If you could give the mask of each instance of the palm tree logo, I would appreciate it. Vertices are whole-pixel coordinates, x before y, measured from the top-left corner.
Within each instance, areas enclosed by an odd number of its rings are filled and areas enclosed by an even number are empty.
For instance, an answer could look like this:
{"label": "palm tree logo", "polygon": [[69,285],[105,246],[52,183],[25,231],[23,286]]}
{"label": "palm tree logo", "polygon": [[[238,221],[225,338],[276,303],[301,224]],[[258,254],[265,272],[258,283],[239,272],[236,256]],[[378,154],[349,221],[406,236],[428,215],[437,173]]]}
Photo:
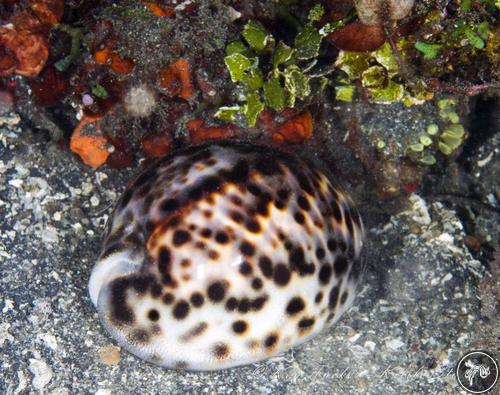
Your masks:
{"label": "palm tree logo", "polygon": [[479,372],[479,378],[483,379],[487,378],[490,374],[490,367],[484,364],[477,365],[471,360],[467,360],[464,365],[468,368],[465,373],[465,378],[469,381],[469,385],[472,387],[474,383],[474,380]]}
{"label": "palm tree logo", "polygon": [[462,357],[456,367],[456,378],[461,387],[469,393],[478,394],[486,393],[494,387],[498,380],[499,374],[498,364],[494,357],[491,354],[484,351],[472,351]]}

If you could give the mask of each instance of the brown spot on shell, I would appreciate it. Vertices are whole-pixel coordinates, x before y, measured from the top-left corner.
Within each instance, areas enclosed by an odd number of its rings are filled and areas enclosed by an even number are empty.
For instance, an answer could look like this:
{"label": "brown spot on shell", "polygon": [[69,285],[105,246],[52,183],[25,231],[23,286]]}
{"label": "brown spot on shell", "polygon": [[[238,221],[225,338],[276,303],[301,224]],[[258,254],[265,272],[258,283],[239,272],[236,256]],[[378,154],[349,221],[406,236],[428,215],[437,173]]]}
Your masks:
{"label": "brown spot on shell", "polygon": [[245,261],[240,264],[239,272],[245,276],[249,276],[251,275],[253,271],[252,266],[247,262]]}
{"label": "brown spot on shell", "polygon": [[159,320],[160,316],[159,311],[155,309],[151,309],[150,311],[149,309],[148,316],[149,320],[153,321],[155,322]]}
{"label": "brown spot on shell", "polygon": [[293,247],[289,254],[289,261],[291,266],[293,270],[298,271],[299,275],[304,276],[309,275],[314,273],[315,267],[312,263],[307,263],[305,259],[305,254],[303,248],[299,246],[295,246],[297,247]]}
{"label": "brown spot on shell", "polygon": [[234,211],[234,210],[230,212],[230,217],[234,222],[238,223],[242,223],[244,219],[244,215],[240,212],[238,211]]}
{"label": "brown spot on shell", "polygon": [[331,290],[329,296],[329,308],[331,309],[335,308],[338,300],[339,294],[339,290],[338,286],[334,286]]}
{"label": "brown spot on shell", "polygon": [[241,206],[243,205],[243,201],[240,197],[235,195],[231,195],[230,198],[231,202],[235,205],[237,206]]}
{"label": "brown spot on shell", "polygon": [[335,239],[331,238],[327,241],[327,246],[328,248],[331,252],[335,252],[337,248],[337,243]]}
{"label": "brown spot on shell", "polygon": [[209,285],[207,289],[207,294],[209,298],[211,301],[216,303],[221,301],[224,299],[227,286],[226,282],[220,281],[216,281]]}
{"label": "brown spot on shell", "polygon": [[173,316],[177,319],[181,320],[185,318],[189,313],[189,308],[190,310],[189,304],[184,300],[180,300],[174,307],[173,312]]}
{"label": "brown spot on shell", "polygon": [[297,223],[301,225],[304,225],[305,221],[305,217],[301,212],[297,212],[294,214],[294,218]]}
{"label": "brown spot on shell", "polygon": [[291,276],[290,271],[284,264],[277,264],[275,268],[273,278],[275,283],[280,286],[284,286],[288,284]]}
{"label": "brown spot on shell", "polygon": [[239,303],[238,307],[238,311],[241,313],[247,313],[250,309],[251,306],[250,301],[248,298],[242,298]]}
{"label": "brown spot on shell", "polygon": [[278,340],[278,335],[275,333],[271,333],[265,338],[264,342],[264,346],[268,349],[273,348],[276,344]]}
{"label": "brown spot on shell", "polygon": [[252,304],[251,305],[252,309],[257,311],[261,309],[263,309],[262,308],[268,299],[268,298],[265,294],[264,296],[260,296],[253,300]]}
{"label": "brown spot on shell", "polygon": [[230,297],[226,302],[226,309],[229,311],[234,311],[238,306],[238,300],[234,297]]}
{"label": "brown spot on shell", "polygon": [[149,342],[150,338],[150,335],[146,330],[142,329],[135,329],[129,336],[129,341],[134,344],[139,343],[145,343]]}
{"label": "brown spot on shell", "polygon": [[163,201],[160,205],[160,209],[165,213],[169,213],[178,209],[180,205],[178,200],[176,199],[171,198]]}
{"label": "brown spot on shell", "polygon": [[273,273],[272,262],[267,256],[261,256],[259,259],[259,264],[258,262],[259,267],[261,270],[263,275],[267,278],[271,278]]}
{"label": "brown spot on shell", "polygon": [[223,343],[218,343],[220,344],[216,344],[213,349],[213,353],[214,357],[220,360],[220,359],[224,359],[228,357],[229,355],[229,346]]}
{"label": "brown spot on shell", "polygon": [[304,309],[305,308],[305,304],[302,298],[297,296],[298,297],[293,297],[289,302],[286,308],[286,311],[288,315],[294,315],[298,313]]}
{"label": "brown spot on shell", "polygon": [[347,210],[348,211],[344,211],[345,218],[345,222],[349,232],[351,235],[354,233],[354,229],[352,219],[349,211]]}
{"label": "brown spot on shell", "polygon": [[322,284],[328,284],[331,278],[332,273],[332,269],[331,265],[327,264],[323,264],[325,265],[322,265],[318,275],[319,279]]}
{"label": "brown spot on shell", "polygon": [[315,319],[311,317],[307,318],[304,318],[299,321],[298,326],[300,332],[303,332],[311,329],[315,322]]}
{"label": "brown spot on shell", "polygon": [[156,335],[154,336],[160,335],[162,331],[161,332],[161,327],[157,324],[153,324],[149,327],[151,335]]}
{"label": "brown spot on shell", "polygon": [[195,243],[195,247],[200,250],[205,250],[206,248],[206,244],[203,242],[199,241]]}
{"label": "brown spot on shell", "polygon": [[341,296],[340,301],[341,304],[345,304],[345,303],[347,300],[348,296],[348,292],[346,291],[344,291]]}
{"label": "brown spot on shell", "polygon": [[130,324],[134,323],[135,319],[135,315],[132,309],[127,305],[126,300],[126,293],[130,285],[129,279],[125,278],[121,278],[112,282],[111,287],[111,316],[112,320],[118,324]]}
{"label": "brown spot on shell", "polygon": [[215,235],[215,241],[220,244],[227,244],[229,241],[229,237],[226,232],[222,231],[218,231]]}
{"label": "brown spot on shell", "polygon": [[167,305],[171,304],[174,300],[174,298],[173,294],[170,293],[166,293],[162,298],[163,303]]}
{"label": "brown spot on shell", "polygon": [[245,226],[247,230],[253,233],[257,233],[260,232],[261,228],[257,220],[251,219],[246,222]]}
{"label": "brown spot on shell", "polygon": [[188,368],[189,366],[189,364],[185,361],[178,361],[174,363],[174,369],[176,369],[183,370]]}
{"label": "brown spot on shell", "polygon": [[245,321],[241,320],[240,320],[233,322],[232,327],[233,331],[238,334],[243,334],[247,329],[248,325]]}
{"label": "brown spot on shell", "polygon": [[199,292],[195,292],[191,295],[190,300],[191,304],[195,307],[199,307],[203,305],[204,301],[204,299],[203,295]]}
{"label": "brown spot on shell", "polygon": [[334,270],[337,277],[341,276],[346,273],[347,270],[349,265],[347,259],[343,256],[338,255],[336,259],[334,265]]}
{"label": "brown spot on shell", "polygon": [[334,217],[338,224],[342,222],[342,212],[337,200],[333,199],[332,199],[330,203],[330,207],[332,211]]}
{"label": "brown spot on shell", "polygon": [[203,214],[206,219],[211,219],[213,215],[213,212],[209,210],[205,210],[204,209]]}
{"label": "brown spot on shell", "polygon": [[212,230],[208,228],[203,228],[200,233],[200,235],[204,238],[210,238],[212,234]]}
{"label": "brown spot on shell", "polygon": [[214,260],[215,260],[215,261],[219,259],[219,255],[220,256],[218,252],[214,250],[210,250],[209,249],[208,254],[209,259]]}
{"label": "brown spot on shell", "polygon": [[172,241],[175,246],[180,246],[184,244],[190,240],[191,236],[189,232],[185,230],[177,229],[174,233]]}
{"label": "brown spot on shell", "polygon": [[311,207],[309,202],[305,196],[306,195],[300,195],[297,200],[298,204],[301,209],[306,211],[310,210]]}
{"label": "brown spot on shell", "polygon": [[205,332],[209,325],[205,322],[200,322],[192,328],[182,335],[180,337],[181,341],[186,342],[190,341],[191,340],[195,337],[199,336],[204,332]]}
{"label": "brown spot on shell", "polygon": [[162,293],[162,288],[160,284],[156,282],[154,283],[153,283],[150,290],[151,294],[155,299],[160,297]]}
{"label": "brown spot on shell", "polygon": [[247,343],[247,347],[253,352],[257,351],[259,348],[259,342],[256,340],[252,340]]}
{"label": "brown spot on shell", "polygon": [[245,241],[242,242],[240,246],[240,252],[245,256],[251,257],[252,256],[255,254],[255,246],[251,243],[250,242],[245,240]]}
{"label": "brown spot on shell", "polygon": [[253,279],[251,285],[253,289],[258,290],[262,288],[263,287],[263,283],[261,279],[257,277]]}

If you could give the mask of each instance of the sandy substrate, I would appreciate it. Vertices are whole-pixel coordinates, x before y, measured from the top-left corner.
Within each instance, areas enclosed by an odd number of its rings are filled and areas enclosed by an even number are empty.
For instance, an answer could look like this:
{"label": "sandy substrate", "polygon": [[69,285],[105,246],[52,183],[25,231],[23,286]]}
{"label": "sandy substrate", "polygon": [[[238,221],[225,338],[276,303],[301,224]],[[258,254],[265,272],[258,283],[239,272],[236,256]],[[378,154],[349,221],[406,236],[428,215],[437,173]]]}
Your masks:
{"label": "sandy substrate", "polygon": [[[454,366],[465,352],[472,349],[498,350],[498,319],[494,305],[498,292],[498,262],[487,270],[481,262],[473,258],[464,244],[464,229],[457,213],[438,201],[411,195],[404,211],[369,229],[366,258],[370,264],[363,289],[355,305],[338,324],[315,339],[276,358],[246,367],[211,373],[192,373],[162,369],[144,362],[117,347],[101,326],[87,293],[87,281],[99,248],[100,234],[114,202],[135,170],[87,169],[76,157],[28,130],[21,128],[18,117],[12,114],[3,118],[0,128],[0,319],[0,394],[170,394],[193,393],[222,394],[234,393],[303,394],[456,394],[459,390],[454,374]],[[478,169],[486,173],[499,154],[492,149],[493,159]],[[477,219],[498,225],[498,213],[492,212],[491,218]]]}

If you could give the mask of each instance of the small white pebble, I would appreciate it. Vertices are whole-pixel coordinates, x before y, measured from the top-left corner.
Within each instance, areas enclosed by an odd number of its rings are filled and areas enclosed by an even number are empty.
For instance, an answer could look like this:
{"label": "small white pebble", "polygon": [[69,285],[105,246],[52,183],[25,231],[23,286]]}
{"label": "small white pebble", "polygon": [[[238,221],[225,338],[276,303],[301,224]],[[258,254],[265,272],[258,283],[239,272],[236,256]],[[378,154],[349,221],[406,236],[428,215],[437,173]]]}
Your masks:
{"label": "small white pebble", "polygon": [[11,185],[17,188],[21,188],[21,187],[23,184],[24,183],[22,179],[13,179],[8,181],[9,185]]}
{"label": "small white pebble", "polygon": [[93,195],[90,200],[90,202],[93,207],[97,207],[98,206],[100,202],[98,198],[94,195]]}
{"label": "small white pebble", "polygon": [[69,189],[70,192],[72,197],[75,197],[81,194],[82,192],[83,191],[79,188],[75,188],[70,186]]}
{"label": "small white pebble", "polygon": [[406,344],[399,339],[390,339],[385,342],[386,347],[387,347],[392,350],[395,351],[399,349],[405,345]]}
{"label": "small white pebble", "polygon": [[491,193],[487,195],[487,199],[490,204],[495,205],[496,205],[497,201],[496,197],[495,196],[493,193]]}
{"label": "small white pebble", "polygon": [[33,375],[32,384],[34,388],[38,390],[43,388],[51,381],[53,374],[52,370],[48,364],[44,361],[40,359],[35,359],[33,358],[29,360],[30,363],[28,369]]}
{"label": "small white pebble", "polygon": [[7,341],[12,343],[14,341],[14,337],[8,331],[11,325],[10,323],[4,323],[0,324],[0,347],[3,347],[4,343]]}
{"label": "small white pebble", "polygon": [[58,349],[58,345],[56,337],[54,335],[47,333],[43,334],[39,334],[38,337],[44,344],[46,346],[51,349],[55,351]]}
{"label": "small white pebble", "polygon": [[69,395],[70,393],[68,389],[63,387],[61,388],[57,388],[53,390],[48,394],[50,395]]}
{"label": "small white pebble", "polygon": [[228,16],[231,22],[236,20],[240,18],[242,14],[236,10],[232,7],[231,6],[227,6],[227,10]]}
{"label": "small white pebble", "polygon": [[48,193],[50,188],[48,182],[44,179],[40,177],[30,177],[29,181],[29,185],[33,186],[37,186],[36,187],[35,197],[39,199],[43,198]]}
{"label": "small white pebble", "polygon": [[442,233],[441,235],[437,237],[437,240],[443,243],[448,244],[453,244],[453,238],[450,234],[446,233]]}
{"label": "small white pebble", "polygon": [[362,335],[358,333],[348,338],[349,342],[353,343],[357,341],[361,336]]}
{"label": "small white pebble", "polygon": [[2,310],[2,314],[3,312],[4,314],[10,310],[14,308],[14,304],[13,300],[9,299],[5,299],[4,302],[4,306]]}
{"label": "small white pebble", "polygon": [[47,226],[43,232],[42,230],[41,237],[41,238],[44,242],[49,243],[57,243],[59,240],[57,229],[51,226]]}
{"label": "small white pebble", "polygon": [[364,343],[364,347],[368,349],[373,352],[374,352],[374,351],[376,347],[376,343],[375,343],[371,341],[367,341]]}
{"label": "small white pebble", "polygon": [[354,345],[350,347],[350,350],[357,360],[358,359],[362,359],[367,358],[371,355],[370,351],[363,347],[359,345]]}
{"label": "small white pebble", "polygon": [[106,389],[100,388],[102,389],[98,389],[95,393],[95,395],[112,395],[112,393],[111,389],[104,388]]}
{"label": "small white pebble", "polygon": [[53,277],[56,281],[60,282],[61,280],[60,276],[59,275],[56,271],[52,271],[51,273],[52,279]]}
{"label": "small white pebble", "polygon": [[94,189],[94,187],[92,183],[88,182],[84,182],[83,184],[82,182],[82,189],[81,187],[82,194],[86,196],[91,194],[91,193]]}
{"label": "small white pebble", "polygon": [[60,221],[62,219],[62,215],[61,212],[58,211],[53,214],[53,219],[56,221]]}
{"label": "small white pebble", "polygon": [[125,94],[123,101],[125,110],[130,114],[135,117],[144,118],[150,116],[153,112],[158,104],[157,96],[154,90],[149,86],[145,84],[140,85],[132,88]]}
{"label": "small white pebble", "polygon": [[95,175],[96,179],[99,183],[107,179],[108,178],[107,174],[100,172],[96,172]]}
{"label": "small white pebble", "polygon": [[28,381],[26,376],[23,370],[18,370],[17,374],[18,382],[17,388],[14,390],[13,394],[17,395],[18,394],[22,393],[25,388],[27,388],[28,384]]}
{"label": "small white pebble", "polygon": [[425,200],[416,194],[412,194],[409,199],[413,203],[412,210],[412,220],[422,225],[430,225],[431,221],[430,215]]}
{"label": "small white pebble", "polygon": [[487,157],[481,160],[477,161],[478,168],[479,167],[483,167],[490,162],[493,156],[493,152],[491,152]]}
{"label": "small white pebble", "polygon": [[76,232],[81,232],[83,228],[83,227],[80,223],[76,223],[71,225]]}
{"label": "small white pebble", "polygon": [[441,284],[443,284],[448,281],[450,281],[453,277],[454,276],[450,273],[447,273],[441,280]]}

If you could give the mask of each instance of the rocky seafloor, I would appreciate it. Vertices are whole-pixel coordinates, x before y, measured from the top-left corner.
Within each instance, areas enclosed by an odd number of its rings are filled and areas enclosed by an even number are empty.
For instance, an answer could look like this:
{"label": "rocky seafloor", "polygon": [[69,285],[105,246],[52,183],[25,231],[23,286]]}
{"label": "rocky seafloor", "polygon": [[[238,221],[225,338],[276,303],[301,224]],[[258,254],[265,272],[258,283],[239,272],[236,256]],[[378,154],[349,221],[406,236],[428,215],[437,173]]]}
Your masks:
{"label": "rocky seafloor", "polygon": [[[499,350],[498,302],[500,266],[499,259],[481,260],[471,255],[465,241],[470,224],[464,224],[464,213],[450,201],[444,176],[429,193],[425,188],[403,200],[402,208],[383,215],[384,201],[374,202],[378,212],[375,218],[365,203],[362,213],[368,226],[365,258],[368,264],[362,291],[353,308],[333,327],[311,341],[276,358],[252,365],[218,372],[196,373],[162,369],[142,361],[117,347],[101,325],[87,292],[87,281],[98,252],[101,232],[116,199],[137,169],[88,169],[74,156],[24,125],[16,114],[11,113],[0,120],[0,388],[1,394],[178,394],[191,393],[222,394],[236,393],[291,394],[452,394],[461,392],[453,370],[461,356],[471,349]],[[479,195],[474,211],[474,224],[482,229],[484,238],[495,247],[498,237],[498,132],[485,140],[470,159],[472,166],[470,173]]]}

